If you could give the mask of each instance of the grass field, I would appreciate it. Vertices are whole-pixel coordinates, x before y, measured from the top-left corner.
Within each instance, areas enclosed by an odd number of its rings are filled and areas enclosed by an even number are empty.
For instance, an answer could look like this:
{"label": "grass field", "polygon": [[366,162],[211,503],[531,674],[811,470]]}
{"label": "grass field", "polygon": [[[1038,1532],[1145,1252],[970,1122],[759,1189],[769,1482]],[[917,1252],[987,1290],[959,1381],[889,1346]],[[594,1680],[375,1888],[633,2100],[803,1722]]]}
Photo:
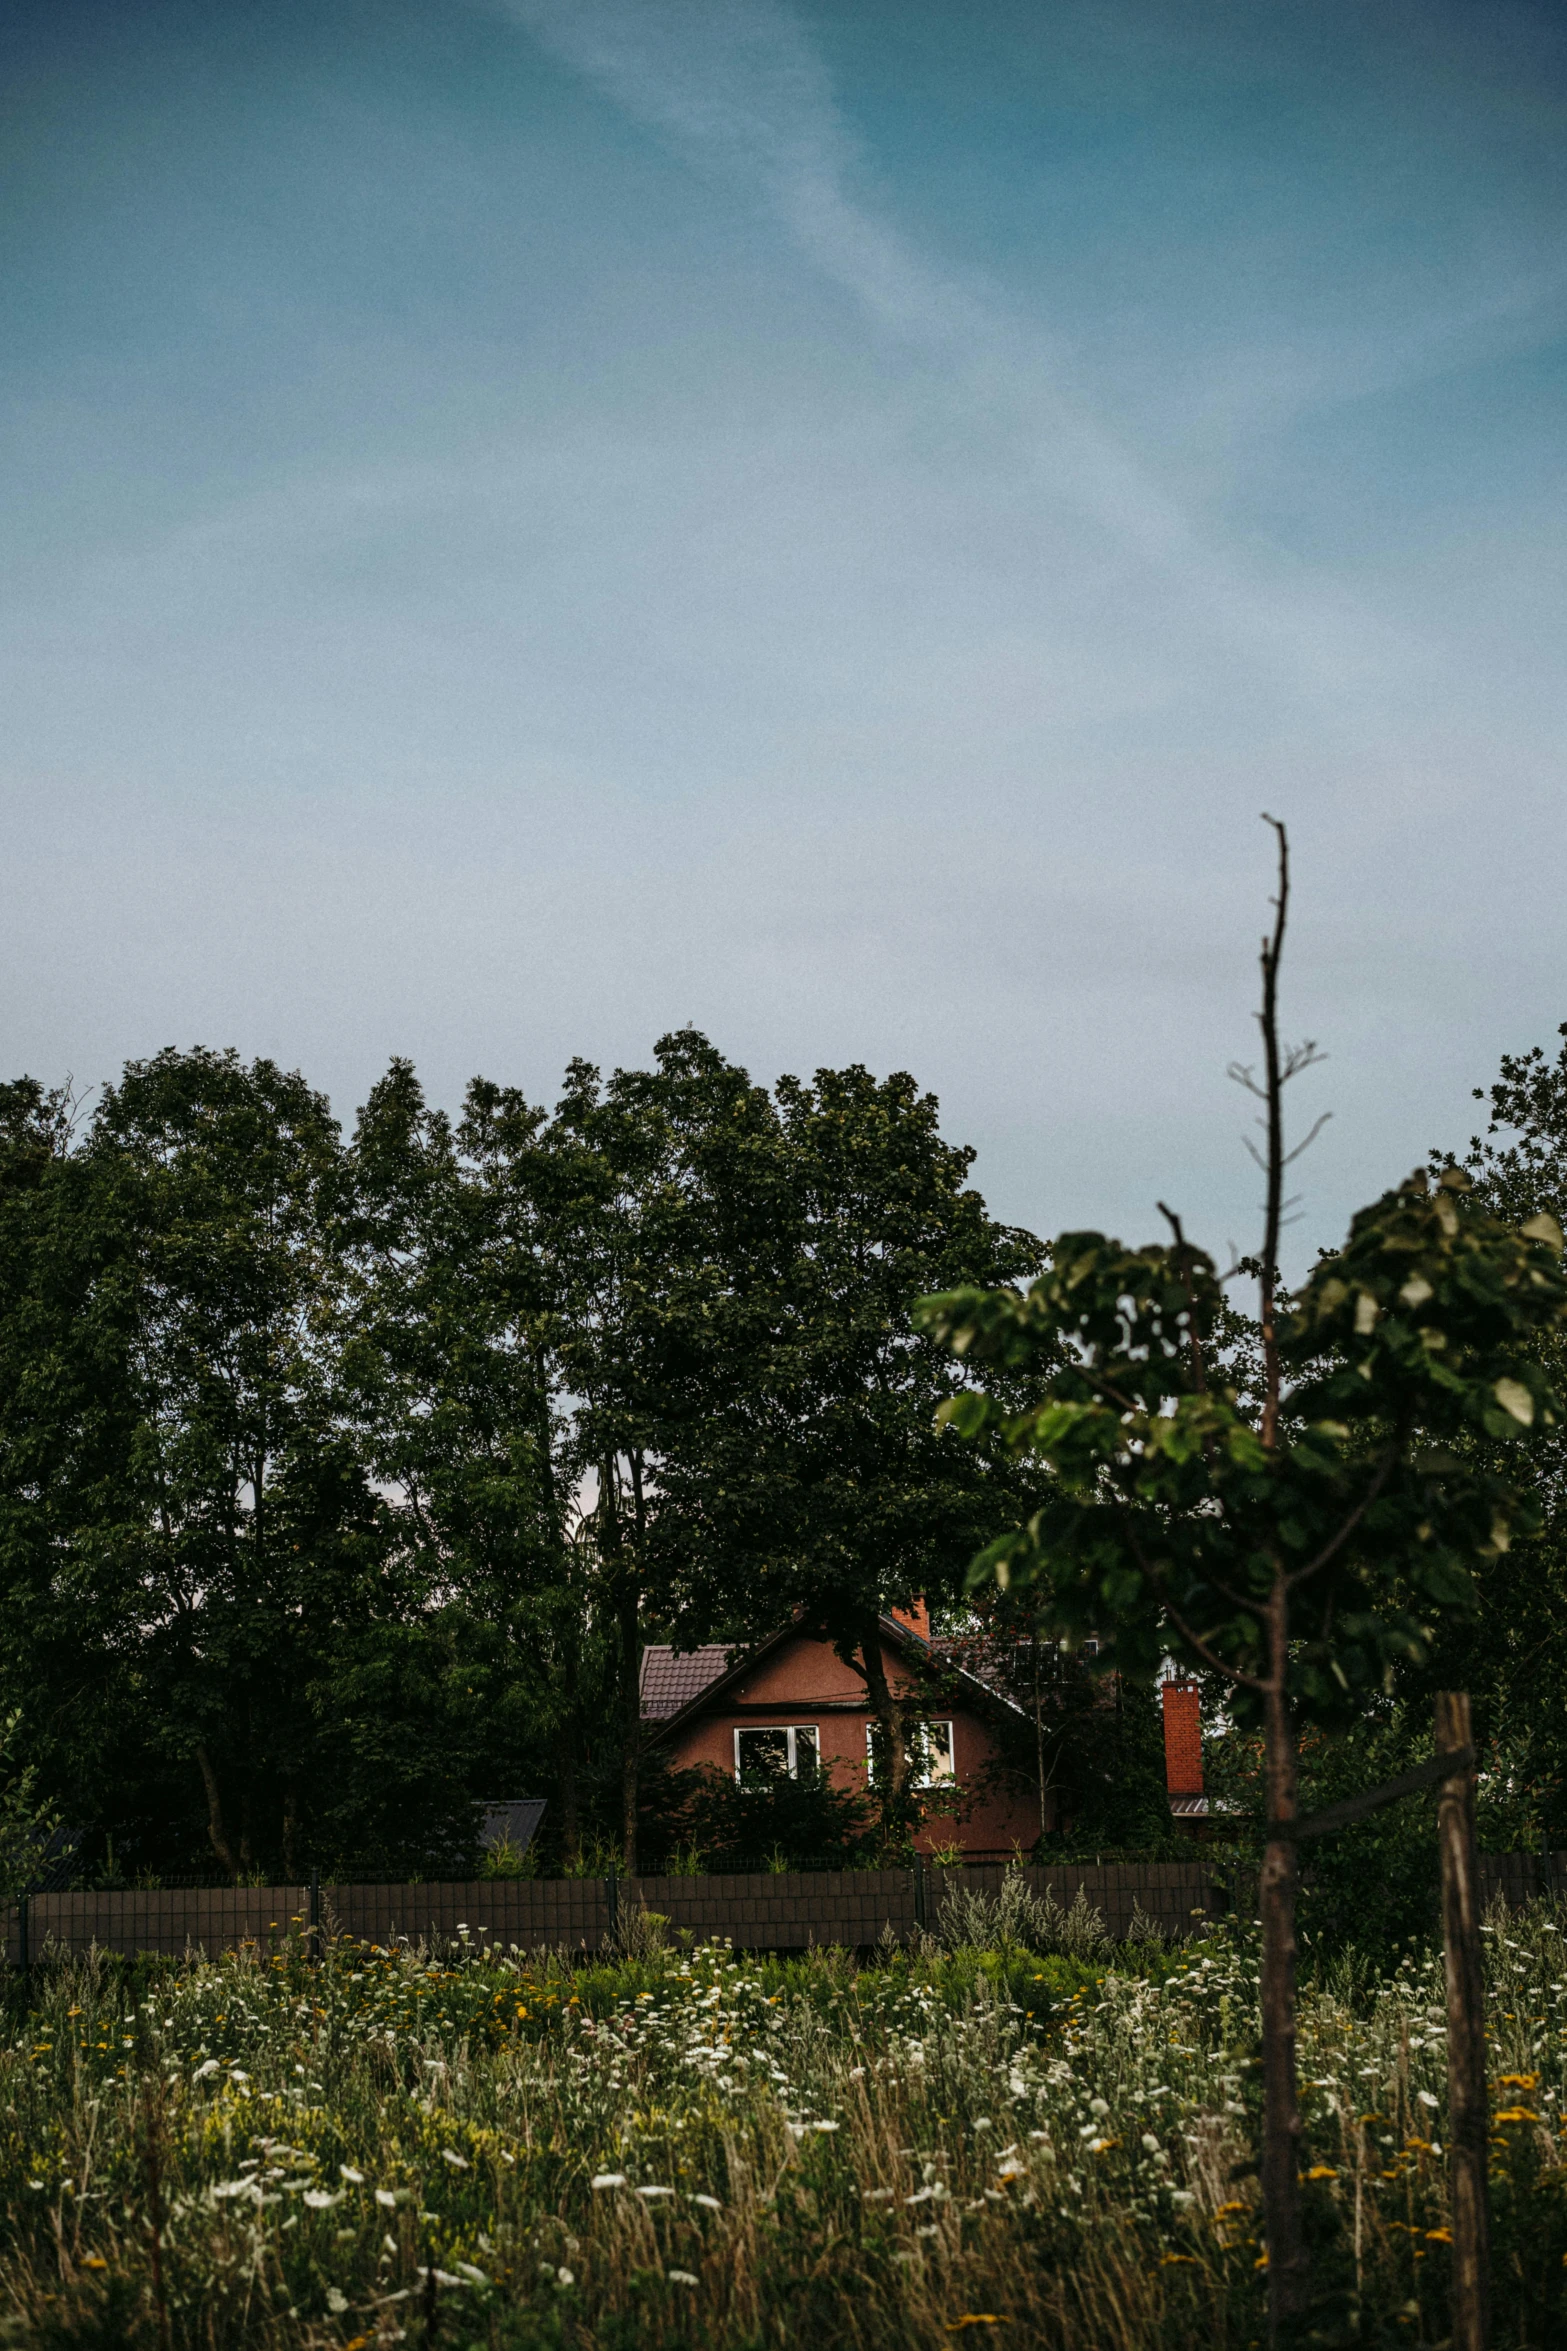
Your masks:
{"label": "grass field", "polygon": [[[1257,2096],[1254,1945],[1241,1929],[1175,1953],[1148,1945],[1088,1957],[933,1945],[859,1970],[841,1953],[785,1962],[658,1947],[595,1966],[330,1944],[317,1964],[297,1938],[219,1963],[44,1968],[12,2002],[0,2067],[0,2340],[77,2347],[487,2346],[935,2346],[976,2339],[1097,2351],[1240,2351],[1261,2339],[1263,2277],[1250,2157]],[[1344,1961],[1308,1984],[1301,2018],[1311,2221],[1324,2288],[1319,2340],[1433,2346],[1446,2338],[1441,1964],[1414,1952],[1378,1973]],[[1567,1953],[1544,1911],[1490,1927],[1498,2343],[1567,2342],[1567,2193],[1558,2120],[1567,2085]]]}

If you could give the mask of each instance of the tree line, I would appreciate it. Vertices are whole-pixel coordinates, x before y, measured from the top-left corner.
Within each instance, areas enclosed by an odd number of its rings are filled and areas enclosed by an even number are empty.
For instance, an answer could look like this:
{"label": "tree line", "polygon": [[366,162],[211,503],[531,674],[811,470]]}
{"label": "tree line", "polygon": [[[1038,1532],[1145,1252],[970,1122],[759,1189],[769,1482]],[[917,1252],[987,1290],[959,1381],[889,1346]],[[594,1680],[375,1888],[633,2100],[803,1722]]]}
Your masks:
{"label": "tree line", "polygon": [[888,1768],[878,1774],[885,1809],[908,1799],[907,1711],[882,1676],[877,1614],[920,1597],[955,1600],[971,1557],[1027,1504],[1028,1468],[938,1428],[938,1408],[965,1384],[957,1358],[910,1322],[915,1298],[962,1283],[1016,1285],[1039,1270],[1039,1243],[992,1218],[968,1180],[972,1153],[942,1139],[935,1100],[907,1077],[851,1067],[765,1088],[692,1030],[662,1039],[646,1070],[570,1066],[553,1109],[476,1079],[455,1118],[429,1103],[410,1064],[394,1061],[346,1134],[303,1076],[228,1052],[170,1050],[131,1064],[87,1109],[31,1077],[0,1087],[0,1714],[18,1713],[11,1756],[110,1870],[299,1874],[310,1866],[416,1871],[471,1850],[481,1800],[547,1793],[555,1853],[570,1867],[595,1843],[634,1864],[659,1792],[639,1721],[639,1665],[648,1638],[755,1640],[801,1611],[863,1676]]}
{"label": "tree line", "polygon": [[[906,1725],[869,1635],[878,1612],[926,1595],[949,1627],[980,1609],[995,1659],[1040,1631],[1034,1597],[964,1588],[974,1554],[1036,1519],[1049,1479],[1001,1425],[1042,1393],[1050,1363],[983,1366],[997,1422],[973,1442],[936,1419],[972,1389],[968,1361],[912,1316],[922,1295],[1026,1289],[1051,1253],[989,1215],[927,1092],[856,1067],[763,1088],[694,1031],[663,1039],[646,1069],[604,1074],[575,1062],[553,1109],[476,1079],[455,1118],[427,1103],[411,1065],[394,1061],[345,1135],[321,1094],[271,1062],[198,1049],[135,1062],[86,1110],[31,1077],[0,1086],[0,1776],[86,1835],[92,1867],[112,1873],[431,1871],[471,1852],[482,1801],[545,1793],[551,1862],[661,1857],[681,1808],[639,1724],[640,1655],[649,1639],[753,1641],[801,1611],[865,1677],[888,1768],[878,1773],[881,1841],[908,1828]],[[1468,1612],[1438,1618],[1420,1657],[1391,1657],[1334,1736],[1305,1736],[1304,1783],[1326,1797],[1389,1774],[1425,1739],[1432,1687],[1470,1686],[1491,1765],[1479,1795],[1491,1843],[1567,1841],[1567,1552],[1559,1430],[1530,1447],[1540,1523],[1484,1562]],[[1052,1650],[1048,1768],[1090,1848],[1152,1848],[1162,1831],[1156,1718],[1129,1676],[1108,1711]],[[1512,1222],[1567,1207],[1567,1054],[1509,1057],[1490,1096],[1490,1129],[1464,1152],[1474,1204]],[[1412,1803],[1315,1856],[1306,1912],[1406,1932],[1429,1905],[1429,1840]],[[1260,1748],[1214,1684],[1209,1777],[1242,1822],[1258,1810]],[[748,1848],[829,1843],[847,1824],[797,1792],[730,1825]],[[1218,1336],[1239,1387],[1257,1374],[1257,1328],[1226,1304]]]}

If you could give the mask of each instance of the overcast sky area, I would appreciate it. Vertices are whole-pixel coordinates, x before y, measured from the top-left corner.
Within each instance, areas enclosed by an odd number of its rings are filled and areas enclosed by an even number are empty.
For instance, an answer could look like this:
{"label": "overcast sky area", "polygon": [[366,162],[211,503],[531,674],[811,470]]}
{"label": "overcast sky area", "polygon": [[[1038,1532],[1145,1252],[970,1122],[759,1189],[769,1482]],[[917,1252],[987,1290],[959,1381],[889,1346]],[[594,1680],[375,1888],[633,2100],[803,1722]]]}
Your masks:
{"label": "overcast sky area", "polygon": [[1255,1244],[1257,1183],[1227,1062],[1254,1054],[1255,953],[1271,881],[1264,807],[1290,822],[1297,884],[1285,1023],[1331,1056],[1298,1087],[1297,1121],[1335,1114],[1301,1171],[1296,1254],[1338,1237],[1348,1211],[1475,1124],[1470,1089],[1567,1018],[1563,648],[1567,641],[1567,17],[1553,1],[859,0],[789,8],[767,0],[13,0],[0,29],[5,285],[0,351],[4,1071],[91,1084],[166,1044],[230,1045],[302,1068],[347,1121],[394,1053],[449,1105],[478,1071],[552,1101],[567,1057],[635,1064],[664,1030],[693,1022],[760,1078],[854,1061],[916,1073],[1002,1216],[1154,1238],[1162,1196],[1215,1251]]}

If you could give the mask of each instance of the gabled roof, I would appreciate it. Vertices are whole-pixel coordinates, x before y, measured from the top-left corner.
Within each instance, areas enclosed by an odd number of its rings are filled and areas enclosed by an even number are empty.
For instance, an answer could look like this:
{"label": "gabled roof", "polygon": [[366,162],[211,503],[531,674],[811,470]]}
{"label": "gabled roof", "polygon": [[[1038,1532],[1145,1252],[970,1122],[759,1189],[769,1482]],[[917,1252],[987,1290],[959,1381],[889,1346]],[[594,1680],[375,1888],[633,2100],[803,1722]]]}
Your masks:
{"label": "gabled roof", "polygon": [[516,1799],[499,1801],[485,1807],[481,1823],[480,1842],[486,1849],[505,1841],[519,1854],[527,1852],[547,1807],[546,1799]]}
{"label": "gabled roof", "polygon": [[640,1710],[643,1721],[660,1721],[676,1714],[727,1672],[733,1651],[726,1645],[707,1645],[684,1654],[667,1645],[650,1645],[643,1651],[640,1679]]}
{"label": "gabled roof", "polygon": [[[644,1650],[642,1719],[659,1735],[722,1703],[727,1692],[772,1651],[791,1638],[819,1638],[802,1614],[758,1645],[746,1650],[726,1650],[711,1646],[681,1656],[666,1648]],[[954,1680],[979,1708],[1000,1708],[1019,1716],[1024,1710],[1010,1697],[948,1658],[898,1618],[883,1614],[878,1621],[885,1644],[916,1663],[928,1663]],[[651,1705],[648,1660],[659,1658],[658,1674],[697,1667],[700,1660],[723,1659],[717,1670],[708,1672],[679,1703],[655,1715]]]}

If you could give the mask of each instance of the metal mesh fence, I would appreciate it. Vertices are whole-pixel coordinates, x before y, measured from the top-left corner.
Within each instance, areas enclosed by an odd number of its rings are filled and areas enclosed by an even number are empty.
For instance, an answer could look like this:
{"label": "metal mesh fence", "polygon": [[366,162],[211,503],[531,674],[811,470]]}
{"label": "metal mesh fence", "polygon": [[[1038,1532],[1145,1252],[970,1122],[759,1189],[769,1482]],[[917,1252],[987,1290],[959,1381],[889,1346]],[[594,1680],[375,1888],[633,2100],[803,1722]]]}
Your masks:
{"label": "metal mesh fence", "polygon": [[[268,1886],[188,1886],[37,1893],[5,1912],[5,1958],[13,1967],[95,1950],[129,1956],[278,1950],[296,1938],[345,1937],[383,1947],[402,1942],[591,1953],[615,1947],[641,1910],[659,1915],[672,1931],[729,1940],[740,1948],[786,1950],[826,1943],[862,1949],[887,1938],[906,1943],[918,1928],[938,1925],[944,1897],[957,1891],[996,1897],[1010,1863],[998,1861],[957,1867],[742,1871],[568,1879],[490,1879],[404,1884],[314,1881]],[[1230,1906],[1228,1886],[1214,1866],[1196,1857],[1192,1862],[1024,1868],[1029,1892],[1068,1907],[1080,1891],[1112,1940],[1125,1938],[1139,1917],[1173,1936],[1187,1935]]]}
{"label": "metal mesh fence", "polygon": [[[268,1886],[165,1885],[144,1889],[50,1891],[0,1908],[5,1960],[13,1968],[96,1950],[126,1956],[278,1950],[293,1940],[344,1937],[385,1947],[400,1943],[593,1953],[614,1949],[642,1910],[699,1939],[727,1938],[740,1948],[788,1951],[816,1944],[865,1948],[889,1938],[906,1943],[919,1928],[939,1926],[943,1901],[953,1893],[999,1896],[1010,1860],[950,1867],[777,1869],[564,1879],[486,1879],[399,1883],[312,1880]],[[1024,1880],[1036,1901],[1048,1894],[1065,1910],[1081,1895],[1113,1941],[1148,1923],[1172,1938],[1190,1935],[1235,1905],[1237,1889],[1214,1863],[1197,1855],[1189,1862],[1024,1867]],[[1536,1897],[1567,1898],[1567,1852],[1480,1856],[1481,1896],[1516,1906]]]}

